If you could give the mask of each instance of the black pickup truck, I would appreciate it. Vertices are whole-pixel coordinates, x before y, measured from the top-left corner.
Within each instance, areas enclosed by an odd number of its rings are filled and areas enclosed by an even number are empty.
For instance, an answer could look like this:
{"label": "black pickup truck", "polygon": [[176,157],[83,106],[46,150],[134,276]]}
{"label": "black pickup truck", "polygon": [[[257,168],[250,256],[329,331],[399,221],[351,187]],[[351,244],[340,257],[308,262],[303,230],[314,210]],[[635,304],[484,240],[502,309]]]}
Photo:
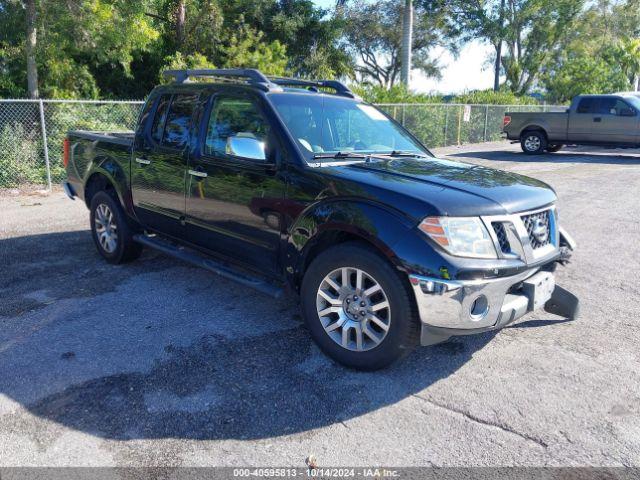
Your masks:
{"label": "black pickup truck", "polygon": [[[479,166],[437,159],[417,139],[381,111],[357,98],[345,85],[337,81],[270,78],[255,70],[185,70],[165,72],[174,81],[154,89],[143,106],[135,133],[69,132],[63,149],[68,181],[63,185],[68,196],[82,198],[90,210],[91,229],[98,252],[111,264],[136,259],[146,245],[204,267],[275,297],[286,291],[299,294],[305,322],[314,340],[332,358],[352,368],[374,369],[386,366],[417,346],[438,343],[450,337],[500,328],[529,312],[541,308],[568,317],[576,316],[577,298],[554,283],[554,269],[569,258],[574,243],[558,224],[555,191],[538,180]],[[188,81],[194,77],[208,77],[209,81]]]}

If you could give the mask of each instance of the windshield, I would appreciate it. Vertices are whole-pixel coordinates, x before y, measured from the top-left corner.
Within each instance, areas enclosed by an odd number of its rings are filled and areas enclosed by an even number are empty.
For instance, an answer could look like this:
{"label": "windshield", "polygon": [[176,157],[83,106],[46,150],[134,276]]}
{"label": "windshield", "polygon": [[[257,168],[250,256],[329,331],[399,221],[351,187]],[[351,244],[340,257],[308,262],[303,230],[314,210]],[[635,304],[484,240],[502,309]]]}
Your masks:
{"label": "windshield", "polygon": [[630,96],[625,96],[624,99],[629,103],[635,107],[639,112],[640,110],[640,97],[636,96]]}
{"label": "windshield", "polygon": [[373,153],[380,154],[400,153],[431,156],[429,152],[412,139],[409,134],[374,107],[351,99],[324,95],[298,94],[287,93],[270,95],[270,99],[289,130],[299,145],[307,160],[314,161],[319,158],[331,158],[334,153],[336,159],[347,159]]}

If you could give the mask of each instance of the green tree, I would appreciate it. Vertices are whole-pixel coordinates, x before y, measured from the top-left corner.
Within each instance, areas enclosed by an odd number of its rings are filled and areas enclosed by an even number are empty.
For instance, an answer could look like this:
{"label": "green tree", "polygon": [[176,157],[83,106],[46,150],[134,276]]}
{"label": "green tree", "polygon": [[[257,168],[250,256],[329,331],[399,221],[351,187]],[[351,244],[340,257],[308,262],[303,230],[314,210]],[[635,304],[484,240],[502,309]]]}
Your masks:
{"label": "green tree", "polygon": [[640,38],[634,38],[630,39],[624,39],[621,43],[619,47],[620,66],[627,77],[632,87],[636,90],[640,91]]}
{"label": "green tree", "polygon": [[[583,8],[586,0],[441,0],[435,3],[447,12],[446,20],[456,31],[461,42],[479,38],[489,42],[495,49],[495,58],[494,77],[498,78],[500,71],[504,72],[507,84],[512,91],[519,95],[526,94],[538,81],[541,71],[576,26],[576,20]],[[494,81],[494,90],[499,86]]]}
{"label": "green tree", "polygon": [[351,75],[353,71],[352,63],[343,38],[343,33],[345,25],[344,18],[339,15],[330,15],[328,11],[316,7],[311,0],[282,0],[276,3],[272,15],[266,18],[263,28],[268,39],[276,39],[285,46],[289,60],[287,69],[294,75],[311,78],[331,78]]}
{"label": "green tree", "polygon": [[[142,98],[157,83],[161,70],[168,65],[184,65],[249,66],[264,69],[267,73],[330,77],[348,75],[352,70],[349,56],[342,44],[342,20],[316,7],[311,0],[36,0],[0,0],[0,96],[27,96],[28,76],[31,80],[30,94],[35,96],[36,86],[43,97],[71,97]],[[35,9],[30,15],[29,6]]]}
{"label": "green tree", "polygon": [[224,66],[232,68],[240,67],[247,68],[256,68],[269,75],[284,75],[286,71],[288,60],[286,53],[286,47],[277,40],[266,42],[264,33],[256,30],[245,23],[242,16],[238,22],[234,33],[230,36],[228,45],[224,49]]}
{"label": "green tree", "polygon": [[[38,71],[38,89],[43,96],[75,97],[84,96],[95,96],[99,93],[95,72],[103,65],[121,69],[124,75],[130,75],[130,67],[134,51],[147,48],[158,35],[142,12],[141,3],[122,0],[79,0],[72,2],[61,2],[54,0],[32,0],[26,5],[16,0],[10,0],[3,3],[0,13],[1,46],[3,53],[3,73],[11,79],[4,82],[4,87],[0,94],[17,93],[21,96],[27,94],[27,86],[24,77],[26,52],[30,58],[35,54],[35,65]],[[25,30],[37,37],[25,43]],[[6,28],[21,24],[29,27],[23,28]],[[35,15],[29,12],[30,7],[35,8]],[[32,84],[29,89],[32,95],[34,88]]]}
{"label": "green tree", "polygon": [[[178,3],[183,5],[184,15],[175,15],[177,0],[156,0],[153,12],[148,13],[158,24],[162,30],[162,48],[167,56],[177,51],[186,55],[200,53],[221,67],[240,66],[238,61],[232,58],[229,52],[240,53],[242,59],[250,62],[251,66],[263,65],[269,73],[287,71],[295,75],[314,77],[330,77],[344,75],[351,71],[349,57],[340,46],[342,24],[340,20],[327,15],[326,11],[318,8],[309,0],[234,0],[230,1],[216,0],[182,0]],[[181,43],[176,42],[177,18],[182,18],[184,35]],[[282,67],[282,58],[286,58],[286,66]],[[265,56],[264,61],[259,58],[260,54]]]}
{"label": "green tree", "polygon": [[167,83],[173,80],[172,79],[164,77],[163,72],[167,70],[196,69],[214,69],[217,67],[207,59],[204,55],[196,53],[184,56],[181,52],[177,52],[174,54],[166,57],[163,65],[159,72],[159,79],[160,83]]}
{"label": "green tree", "polygon": [[570,100],[575,96],[581,94],[609,93],[628,89],[630,83],[621,68],[612,68],[611,60],[615,60],[614,51],[609,51],[608,53],[602,52],[597,56],[584,53],[567,59],[557,70],[550,70],[544,74],[543,83],[549,92],[550,100],[559,103],[564,103]]}
{"label": "green tree", "polygon": [[543,67],[551,57],[553,51],[557,49],[565,37],[574,27],[575,22],[584,4],[584,0],[507,0],[507,7],[505,17],[505,41],[507,48],[507,52],[502,59],[508,85],[515,94],[526,94],[535,83]]}
{"label": "green tree", "polygon": [[615,2],[602,0],[591,5],[580,14],[572,30],[559,47],[555,50],[542,70],[541,83],[548,91],[551,100],[563,102],[580,93],[609,93],[633,88],[640,70],[640,25],[640,0],[629,0],[625,2]]}

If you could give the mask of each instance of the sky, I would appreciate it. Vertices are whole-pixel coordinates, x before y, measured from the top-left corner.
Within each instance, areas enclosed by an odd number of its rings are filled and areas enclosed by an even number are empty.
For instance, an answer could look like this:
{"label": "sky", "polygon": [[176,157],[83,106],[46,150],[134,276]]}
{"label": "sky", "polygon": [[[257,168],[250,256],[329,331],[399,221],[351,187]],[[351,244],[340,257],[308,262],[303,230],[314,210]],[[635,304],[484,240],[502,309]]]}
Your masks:
{"label": "sky", "polygon": [[[418,92],[433,93],[459,93],[470,90],[491,88],[493,84],[493,72],[487,61],[491,54],[493,48],[484,42],[473,41],[463,47],[457,58],[442,49],[434,49],[432,56],[440,60],[442,78],[438,80],[431,78],[426,78],[419,71],[413,70],[411,77],[411,89]],[[333,8],[336,0],[314,0],[315,4],[323,8]]]}
{"label": "sky", "polygon": [[441,73],[443,77],[439,80],[431,78],[426,78],[419,71],[413,70],[411,78],[411,89],[420,92],[457,93],[472,90],[493,88],[493,72],[489,61],[492,50],[492,46],[478,41],[474,41],[464,45],[456,59],[450,53],[442,49],[435,49],[433,56],[439,58],[439,62],[442,66]]}

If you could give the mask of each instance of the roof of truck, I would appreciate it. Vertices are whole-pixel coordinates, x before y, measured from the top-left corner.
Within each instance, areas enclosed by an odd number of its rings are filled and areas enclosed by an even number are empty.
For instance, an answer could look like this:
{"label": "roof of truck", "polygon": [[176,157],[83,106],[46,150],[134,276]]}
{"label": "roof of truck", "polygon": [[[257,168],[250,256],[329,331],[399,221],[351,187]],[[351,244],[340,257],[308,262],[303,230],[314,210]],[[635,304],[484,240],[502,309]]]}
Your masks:
{"label": "roof of truck", "polygon": [[[212,85],[227,85],[231,84],[247,86],[267,92],[290,92],[314,94],[326,93],[356,99],[360,98],[350,90],[348,86],[338,80],[310,80],[294,78],[267,76],[258,70],[252,69],[200,69],[194,70],[186,69],[184,70],[169,70],[162,73],[167,78],[172,78],[176,81],[168,85],[181,85],[188,84],[190,88],[200,84],[205,88]],[[190,80],[207,78],[214,81],[197,83]]]}

